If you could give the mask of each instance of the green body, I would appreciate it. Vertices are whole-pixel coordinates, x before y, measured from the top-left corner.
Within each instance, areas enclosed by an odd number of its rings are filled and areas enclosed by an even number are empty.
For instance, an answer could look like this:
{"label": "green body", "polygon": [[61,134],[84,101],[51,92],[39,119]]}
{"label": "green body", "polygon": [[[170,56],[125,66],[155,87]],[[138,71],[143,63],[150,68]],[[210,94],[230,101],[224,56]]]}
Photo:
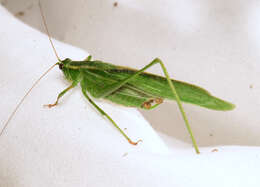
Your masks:
{"label": "green body", "polygon": [[[192,141],[196,153],[200,153],[182,105],[181,101],[204,107],[209,109],[226,111],[234,109],[234,105],[230,103],[212,96],[209,92],[197,86],[187,83],[171,79],[162,61],[157,58],[140,70],[132,69],[98,61],[91,61],[91,56],[87,57],[85,61],[73,61],[69,59],[60,60],[55,49],[49,34],[40,3],[39,4],[41,10],[41,14],[52,46],[56,56],[59,62],[55,64],[49,69],[38,79],[24,96],[18,104],[8,119],[0,133],[1,137],[9,122],[26,97],[34,87],[54,66],[59,65],[59,67],[63,72],[67,80],[71,81],[71,85],[67,88],[60,92],[54,104],[48,104],[47,107],[52,107],[57,105],[60,98],[67,92],[79,83],[80,83],[83,94],[90,103],[117,128],[120,132],[131,144],[136,145],[139,141],[135,142],[130,139],[125,133],[106,112],[101,109],[88,95],[87,92],[91,94],[95,98],[101,98],[109,100],[115,103],[130,107],[133,107],[147,109],[152,109],[162,103],[163,99],[176,100],[182,116]],[[159,64],[164,73],[165,77],[160,76],[144,72],[154,64]]]}
{"label": "green body", "polygon": [[[72,81],[71,85],[59,94],[55,103],[47,105],[50,107],[57,105],[59,100],[66,92],[74,87],[79,83],[80,83],[83,94],[90,103],[117,128],[120,132],[131,144],[135,145],[140,141],[133,142],[106,112],[101,109],[88,95],[87,92],[91,94],[95,98],[101,98],[109,100],[115,103],[130,107],[133,107],[147,109],[152,109],[162,103],[163,99],[176,100],[195,149],[196,153],[200,153],[182,105],[181,101],[216,110],[230,110],[234,108],[234,105],[230,103],[217,98],[211,95],[205,90],[194,85],[183,82],[170,79],[167,71],[162,61],[157,58],[140,70],[137,70],[98,61],[91,61],[91,55],[85,61],[73,61],[68,58],[62,61],[60,59],[57,64],[64,74],[67,80]],[[160,65],[166,78],[153,74],[145,73],[146,70],[156,64],[160,64]]]}
{"label": "green body", "polygon": [[[76,83],[80,82],[83,89],[90,93],[92,97],[106,99],[118,104],[131,107],[144,108],[143,104],[149,100],[159,98],[163,99],[176,100],[176,98],[171,89],[165,77],[143,72],[130,80],[120,88],[109,94],[103,97],[101,91],[133,75],[137,70],[98,61],[71,61],[69,58],[62,61],[64,65],[62,69],[66,78],[76,84]],[[204,89],[194,85],[176,80],[172,80],[181,101],[193,104],[215,110],[232,110],[235,106],[230,103],[212,96],[209,92]]]}

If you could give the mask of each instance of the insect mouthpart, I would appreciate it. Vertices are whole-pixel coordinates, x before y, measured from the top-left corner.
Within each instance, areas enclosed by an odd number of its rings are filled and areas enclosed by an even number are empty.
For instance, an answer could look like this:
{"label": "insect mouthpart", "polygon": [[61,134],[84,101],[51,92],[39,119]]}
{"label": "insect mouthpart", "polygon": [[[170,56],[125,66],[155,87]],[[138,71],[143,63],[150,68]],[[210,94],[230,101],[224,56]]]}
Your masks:
{"label": "insect mouthpart", "polygon": [[64,64],[60,63],[59,64],[59,69],[62,70],[64,66]]}

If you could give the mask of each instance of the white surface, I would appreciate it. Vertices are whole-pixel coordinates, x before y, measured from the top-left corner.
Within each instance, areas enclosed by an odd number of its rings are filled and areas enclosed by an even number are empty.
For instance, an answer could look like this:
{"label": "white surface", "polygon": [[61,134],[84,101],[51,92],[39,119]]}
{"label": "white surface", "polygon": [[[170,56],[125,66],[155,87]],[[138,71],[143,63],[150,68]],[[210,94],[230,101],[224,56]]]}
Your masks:
{"label": "white surface", "polygon": [[[113,7],[114,0],[86,0],[78,1],[44,0],[42,2],[47,19],[49,29],[54,37],[82,48],[89,52],[95,59],[99,59],[117,64],[140,68],[147,64],[155,57],[160,57],[165,63],[171,75],[177,79],[197,84],[205,88],[217,96],[232,102],[238,107],[232,112],[217,112],[185,104],[185,109],[191,122],[195,136],[200,146],[236,145],[259,146],[260,142],[258,130],[260,122],[259,116],[260,110],[260,84],[259,80],[260,68],[260,58],[259,53],[260,49],[259,18],[260,2],[252,0],[246,1],[229,0],[231,1],[200,0],[195,2],[188,0],[170,0],[156,1],[144,0],[118,1],[118,7]],[[164,104],[152,111],[140,111],[157,131],[186,143],[190,144],[190,140],[175,102]],[[43,30],[37,1],[31,0],[1,0],[15,14],[24,10],[24,16],[17,16],[27,23]],[[150,69],[151,72],[162,74],[158,66]],[[59,53],[65,57],[71,57],[70,53],[59,50]]]}
{"label": "white surface", "polygon": [[[234,17],[230,16],[230,20],[222,18],[222,13],[218,13],[220,4],[215,4],[210,18],[218,20],[221,27],[206,27],[206,31],[201,28],[203,24],[196,26],[195,19],[202,20],[208,18],[202,13],[207,13],[205,4],[189,8],[190,2],[178,4],[175,13],[170,20],[166,11],[168,3],[153,4],[123,3],[119,2],[119,7],[113,7],[110,0],[106,5],[98,1],[82,6],[79,1],[72,5],[68,2],[57,6],[46,0],[44,8],[49,17],[55,9],[56,15],[48,20],[49,28],[56,22],[56,33],[63,32],[64,40],[70,40],[67,36],[72,35],[71,42],[78,41],[78,45],[87,44],[95,58],[122,64],[120,59],[126,59],[125,64],[140,68],[147,63],[137,64],[130,62],[143,62],[151,60],[151,54],[173,62],[183,62],[174,64],[169,70],[179,79],[197,83],[212,91],[218,96],[231,100],[238,106],[235,111],[226,113],[209,111],[195,106],[185,105],[186,110],[192,122],[194,130],[201,145],[208,145],[212,147],[202,149],[202,155],[195,155],[192,149],[181,141],[189,141],[187,133],[173,103],[167,105],[161,110],[150,111],[160,125],[159,130],[167,133],[180,140],[170,140],[170,149],[163,143],[136,110],[113,105],[102,102],[97,102],[121,125],[126,128],[129,135],[136,139],[141,138],[145,141],[137,147],[130,146],[110,124],[99,115],[87,102],[77,88],[65,97],[60,106],[50,110],[42,108],[42,104],[54,101],[57,93],[67,85],[57,67],[35,89],[13,119],[5,134],[0,140],[0,186],[56,186],[192,186],[259,186],[259,168],[260,164],[258,147],[243,147],[217,146],[219,151],[212,153],[212,149],[219,144],[259,145],[259,84],[257,80],[259,69],[257,52],[258,48],[256,33],[249,52],[240,54],[251,42],[240,36],[245,32],[227,27]],[[5,26],[0,29],[0,46],[2,66],[0,74],[1,111],[0,116],[1,126],[19,100],[32,83],[45,69],[56,61],[46,37],[20,23],[1,8],[0,22]],[[83,59],[87,54],[80,50],[55,41],[55,45],[61,57],[69,57],[73,59]],[[83,14],[100,12],[93,18],[91,26],[87,24],[75,32],[70,24],[82,25],[76,22],[80,14],[83,21],[88,17]],[[177,17],[189,6],[188,12],[200,14],[197,17],[193,15],[170,27],[171,22],[177,22],[182,16]],[[129,24],[138,24],[123,31],[116,27],[124,22],[115,19],[124,19],[129,16]],[[147,30],[148,26],[153,26],[154,30],[150,38]],[[204,25],[216,26],[217,22],[212,23],[208,20],[204,20]],[[37,7],[32,6],[28,14],[35,12],[39,14]],[[100,31],[104,26],[103,22],[109,25],[108,32]],[[60,17],[66,21],[67,25],[55,20]],[[242,3],[238,3],[232,12],[242,7]],[[66,7],[70,7],[70,14],[65,14]],[[116,42],[121,42],[128,46],[124,48]],[[40,22],[36,15],[32,20]],[[249,30],[252,22],[246,22]],[[97,9],[89,8],[86,12],[86,5]],[[138,28],[134,35],[132,28]],[[138,43],[135,48],[128,47]],[[119,12],[113,17],[113,11]],[[249,89],[249,84],[253,84],[253,88]],[[102,36],[111,33],[110,37]],[[137,19],[130,15],[134,15],[141,19]],[[244,20],[237,14],[240,21]],[[106,14],[111,15],[108,20]],[[89,42],[83,41],[87,37]],[[170,40],[174,37],[174,43]],[[115,48],[120,46],[120,50]]]}

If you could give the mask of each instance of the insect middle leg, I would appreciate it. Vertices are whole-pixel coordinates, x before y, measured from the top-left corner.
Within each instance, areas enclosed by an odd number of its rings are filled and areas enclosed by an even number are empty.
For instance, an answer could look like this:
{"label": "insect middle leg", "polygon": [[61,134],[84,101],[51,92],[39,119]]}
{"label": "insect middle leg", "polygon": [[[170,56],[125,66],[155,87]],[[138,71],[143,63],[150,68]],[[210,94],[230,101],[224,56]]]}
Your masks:
{"label": "insect middle leg", "polygon": [[84,81],[83,79],[81,82],[82,94],[83,92],[83,94],[86,98],[100,113],[102,115],[106,117],[120,132],[128,141],[129,143],[133,145],[137,145],[139,141],[140,142],[143,140],[139,140],[136,142],[132,141],[124,132],[114,121],[109,115],[105,112],[90,98],[86,92],[86,86],[87,86]]}

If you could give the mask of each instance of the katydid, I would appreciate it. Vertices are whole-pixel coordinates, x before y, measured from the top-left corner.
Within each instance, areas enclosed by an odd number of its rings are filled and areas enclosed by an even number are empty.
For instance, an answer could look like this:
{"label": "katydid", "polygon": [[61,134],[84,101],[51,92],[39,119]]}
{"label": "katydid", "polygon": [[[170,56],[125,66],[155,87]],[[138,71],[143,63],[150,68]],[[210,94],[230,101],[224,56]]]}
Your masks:
{"label": "katydid", "polygon": [[[97,60],[92,60],[90,55],[83,61],[74,61],[68,58],[61,60],[56,51],[50,36],[40,3],[39,4],[44,25],[48,35],[51,45],[58,60],[59,61],[55,64],[36,81],[32,87],[21,100],[5,124],[4,127],[0,133],[1,136],[15,113],[32,89],[40,80],[48,72],[57,64],[67,80],[71,82],[71,85],[67,88],[60,92],[54,104],[47,104],[50,108],[57,105],[62,96],[79,84],[86,99],[96,108],[99,113],[107,118],[120,132],[127,140],[131,144],[136,145],[140,140],[135,142],[131,140],[109,115],[98,106],[91,98],[89,94],[94,98],[100,99],[100,98],[111,101],[114,103],[129,107],[133,107],[150,110],[156,107],[162,103],[164,99],[171,100],[175,100],[177,103],[197,154],[199,150],[192,132],[187,118],[182,105],[182,102],[193,104],[210,109],[223,111],[232,110],[235,106],[228,102],[213,96],[206,90],[197,86],[177,80],[171,79],[162,61],[158,58],[156,58],[146,66],[139,70],[121,66],[118,66]],[[165,76],[166,77],[144,72],[155,64],[159,64]]]}

